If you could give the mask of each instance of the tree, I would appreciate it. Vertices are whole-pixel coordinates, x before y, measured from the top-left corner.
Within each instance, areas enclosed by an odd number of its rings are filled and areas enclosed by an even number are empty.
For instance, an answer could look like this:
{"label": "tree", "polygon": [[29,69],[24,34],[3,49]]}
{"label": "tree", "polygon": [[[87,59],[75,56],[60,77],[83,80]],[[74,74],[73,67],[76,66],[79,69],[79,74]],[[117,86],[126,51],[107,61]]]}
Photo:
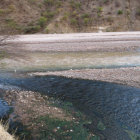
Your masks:
{"label": "tree", "polygon": [[13,37],[14,34],[14,31],[13,30],[8,28],[8,27],[1,25],[0,26],[0,47],[1,47],[8,44],[8,40],[14,39],[14,35]]}

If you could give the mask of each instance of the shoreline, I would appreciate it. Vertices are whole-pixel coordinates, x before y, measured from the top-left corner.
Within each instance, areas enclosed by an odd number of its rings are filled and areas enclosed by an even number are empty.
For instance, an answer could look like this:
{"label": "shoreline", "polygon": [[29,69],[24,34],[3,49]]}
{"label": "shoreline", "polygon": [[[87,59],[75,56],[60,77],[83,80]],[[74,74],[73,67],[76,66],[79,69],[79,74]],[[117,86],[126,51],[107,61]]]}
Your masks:
{"label": "shoreline", "polygon": [[84,79],[93,80],[109,82],[114,83],[126,85],[134,87],[140,88],[140,67],[135,67],[131,68],[127,68],[111,69],[91,69],[73,70],[60,71],[50,72],[41,72],[29,73],[29,75],[36,76],[61,76],[69,78],[73,78]]}

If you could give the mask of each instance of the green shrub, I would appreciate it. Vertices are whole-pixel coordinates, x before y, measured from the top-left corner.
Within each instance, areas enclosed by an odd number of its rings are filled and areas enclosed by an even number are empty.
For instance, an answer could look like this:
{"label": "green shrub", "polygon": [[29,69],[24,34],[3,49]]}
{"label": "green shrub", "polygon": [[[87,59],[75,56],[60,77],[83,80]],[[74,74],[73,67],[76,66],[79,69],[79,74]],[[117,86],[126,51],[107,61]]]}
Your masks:
{"label": "green shrub", "polygon": [[8,6],[9,11],[14,12],[12,11],[16,11],[16,9],[15,5],[12,5],[12,4]]}
{"label": "green shrub", "polygon": [[28,26],[23,29],[23,32],[26,33],[35,33],[37,32],[42,28],[38,25],[34,25],[36,26]]}
{"label": "green shrub", "polygon": [[61,7],[62,6],[62,2],[61,1],[57,1],[56,4],[57,7]]}
{"label": "green shrub", "polygon": [[77,9],[81,8],[81,3],[80,2],[76,2],[75,4],[75,8],[77,8]]}
{"label": "green shrub", "polygon": [[89,18],[90,17],[89,14],[86,13],[81,16],[83,18]]}
{"label": "green shrub", "polygon": [[73,0],[71,2],[70,0],[70,5],[73,9],[77,9],[81,8],[81,3],[80,2],[76,2]]}
{"label": "green shrub", "polygon": [[75,17],[79,16],[78,15],[77,11],[73,11],[71,14],[71,16]]}
{"label": "green shrub", "polygon": [[78,19],[72,18],[70,22],[72,26],[73,25],[77,25],[78,21],[76,20]]}
{"label": "green shrub", "polygon": [[47,21],[47,18],[43,17],[40,17],[39,21],[38,19],[38,23],[40,27],[44,27]]}
{"label": "green shrub", "polygon": [[44,16],[49,20],[53,18],[55,16],[56,12],[48,11],[47,11],[42,15]]}
{"label": "green shrub", "polygon": [[54,5],[54,0],[44,0],[45,5],[50,6]]}
{"label": "green shrub", "polygon": [[103,12],[103,7],[98,7],[97,10],[98,14],[99,13]]}
{"label": "green shrub", "polygon": [[110,0],[103,0],[103,1],[106,5],[109,1]]}
{"label": "green shrub", "polygon": [[138,16],[140,16],[140,9],[137,9],[136,14]]}
{"label": "green shrub", "polygon": [[12,19],[5,19],[5,21],[8,27],[15,29],[17,28],[17,23]]}
{"label": "green shrub", "polygon": [[4,9],[0,9],[0,15],[2,15],[6,12],[5,11]]}
{"label": "green shrub", "polygon": [[45,33],[47,33],[48,35],[49,31],[48,27],[47,26],[45,29]]}
{"label": "green shrub", "polygon": [[89,18],[84,18],[84,24],[87,25],[88,25],[88,24],[90,20]]}
{"label": "green shrub", "polygon": [[120,15],[124,14],[123,13],[123,11],[122,10],[118,10],[117,14]]}

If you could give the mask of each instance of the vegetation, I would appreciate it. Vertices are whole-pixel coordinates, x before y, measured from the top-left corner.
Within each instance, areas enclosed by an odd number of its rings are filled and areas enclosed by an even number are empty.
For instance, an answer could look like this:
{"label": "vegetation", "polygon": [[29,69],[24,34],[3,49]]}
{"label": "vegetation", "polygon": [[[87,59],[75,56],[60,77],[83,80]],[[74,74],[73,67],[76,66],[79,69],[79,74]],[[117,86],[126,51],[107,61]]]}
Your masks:
{"label": "vegetation", "polygon": [[51,118],[48,116],[44,117],[41,117],[39,120],[41,123],[42,121],[45,126],[41,131],[40,129],[40,139],[52,139],[63,140],[61,139],[65,140],[69,139],[78,140],[85,140],[87,139],[92,140],[96,140],[94,139],[98,138],[93,135],[89,134],[87,130],[81,126],[84,124],[80,123],[77,124],[72,121],[61,120],[57,119]]}
{"label": "vegetation", "polygon": [[140,9],[137,9],[136,14],[138,16],[140,16]]}
{"label": "vegetation", "polygon": [[14,135],[10,135],[7,131],[8,131],[8,125],[3,125],[1,122],[0,124],[0,139],[3,140],[15,140],[15,136]]}
{"label": "vegetation", "polygon": [[[45,0],[41,1],[37,0],[26,0],[22,3],[16,0],[17,2],[18,3],[10,2],[6,1],[1,4],[4,5],[0,7],[0,16],[1,23],[7,24],[10,28],[14,28],[17,30],[18,34],[21,33],[28,33],[45,32],[46,25],[49,28],[49,25],[54,26],[49,29],[50,33],[54,33],[56,28],[57,32],[65,31],[68,32],[68,28],[71,31],[85,31],[91,27],[90,31],[93,31],[100,26],[104,26],[104,25],[109,26],[111,30],[116,31],[117,31],[117,29],[125,30],[129,28],[130,28],[129,24],[140,24],[139,17],[140,13],[139,11],[139,7],[135,7],[133,6],[135,5],[139,5],[138,0],[136,0],[132,1],[136,4],[130,6],[128,2],[125,3],[126,5],[124,10],[123,2],[114,0],[107,0],[97,1],[99,0],[91,1],[84,1],[76,0],[78,1],[72,0],[67,1],[55,0]],[[128,16],[128,12],[122,12],[125,11],[129,11],[129,15],[130,15],[131,11],[132,8],[136,14],[134,18],[131,16]],[[120,21],[120,15],[129,19],[127,20],[122,20]],[[135,18],[136,16],[136,20],[132,23],[128,21],[135,19]],[[129,22],[128,24],[126,23],[119,25],[120,22]],[[28,25],[31,21],[35,23],[32,25]],[[57,23],[61,26],[55,26],[55,22],[59,22]],[[140,27],[136,26],[132,26],[135,28],[139,29]],[[111,20],[111,23],[110,20],[106,20],[109,16]],[[11,21],[5,21],[10,18]],[[106,23],[103,25],[101,24],[104,22]],[[96,28],[92,28],[93,26]],[[128,25],[128,27],[125,26]],[[63,26],[66,25],[68,26]]]}
{"label": "vegetation", "polygon": [[47,18],[43,17],[40,17],[39,21],[38,19],[38,23],[40,27],[44,27],[47,21]]}
{"label": "vegetation", "polygon": [[120,15],[124,14],[123,13],[123,11],[122,10],[118,10],[117,14]]}

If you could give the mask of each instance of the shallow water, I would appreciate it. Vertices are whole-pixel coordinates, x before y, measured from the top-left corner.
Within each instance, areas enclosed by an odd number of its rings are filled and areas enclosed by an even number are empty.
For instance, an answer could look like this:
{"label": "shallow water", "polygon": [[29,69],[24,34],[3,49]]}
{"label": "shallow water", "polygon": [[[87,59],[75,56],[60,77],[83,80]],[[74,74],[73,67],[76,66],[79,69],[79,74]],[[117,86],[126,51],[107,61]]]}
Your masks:
{"label": "shallow water", "polygon": [[[105,82],[86,80],[70,79],[61,77],[53,76],[48,76],[44,77],[30,77],[22,78],[24,77],[5,79],[5,83],[6,83],[23,88],[27,90],[35,91],[52,96],[65,100],[72,102],[78,109],[84,112],[93,119],[93,124],[90,126],[93,131],[100,135],[105,139],[110,140],[129,140],[130,138],[126,130],[131,131],[136,134],[140,134],[140,89],[138,88],[131,87]],[[104,131],[99,131],[97,127],[96,127],[99,121],[102,121],[106,128]]]}
{"label": "shallow water", "polygon": [[4,100],[0,99],[0,118],[5,117],[3,116],[7,115],[8,111],[9,113],[10,107],[9,106]]}
{"label": "shallow water", "polygon": [[0,69],[3,70],[10,70],[15,71],[13,70],[20,71],[27,71],[50,70],[59,70],[74,69],[93,68],[108,68],[123,67],[140,66],[140,52],[135,52],[88,52],[48,52],[46,53],[40,52],[26,53],[23,59],[22,57],[19,58],[15,58],[5,59],[1,60],[0,65]]}

